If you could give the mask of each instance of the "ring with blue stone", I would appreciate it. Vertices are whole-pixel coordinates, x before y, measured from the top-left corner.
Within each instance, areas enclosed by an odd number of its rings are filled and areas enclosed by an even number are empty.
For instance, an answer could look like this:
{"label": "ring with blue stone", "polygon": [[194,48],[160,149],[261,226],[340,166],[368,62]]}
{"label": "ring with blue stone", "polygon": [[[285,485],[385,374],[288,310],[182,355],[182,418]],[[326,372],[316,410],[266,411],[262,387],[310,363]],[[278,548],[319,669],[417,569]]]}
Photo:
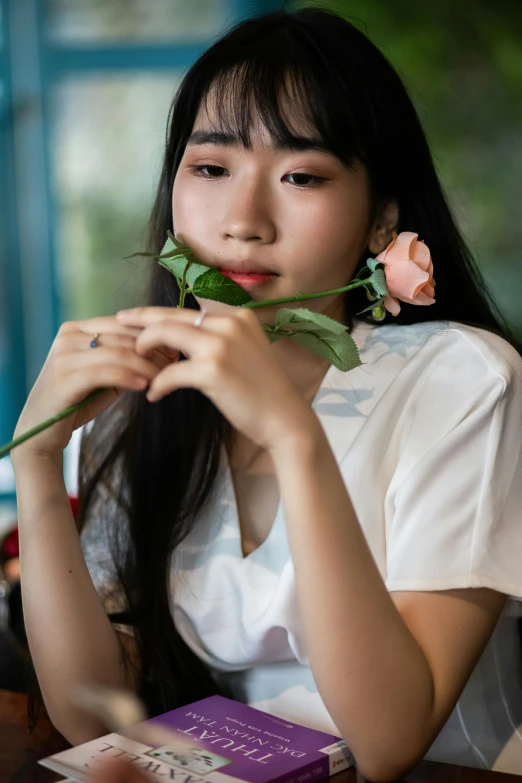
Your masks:
{"label": "ring with blue stone", "polygon": [[93,339],[90,343],[90,347],[93,348],[98,347],[98,343],[97,340],[99,333],[95,333],[97,334],[94,334]]}

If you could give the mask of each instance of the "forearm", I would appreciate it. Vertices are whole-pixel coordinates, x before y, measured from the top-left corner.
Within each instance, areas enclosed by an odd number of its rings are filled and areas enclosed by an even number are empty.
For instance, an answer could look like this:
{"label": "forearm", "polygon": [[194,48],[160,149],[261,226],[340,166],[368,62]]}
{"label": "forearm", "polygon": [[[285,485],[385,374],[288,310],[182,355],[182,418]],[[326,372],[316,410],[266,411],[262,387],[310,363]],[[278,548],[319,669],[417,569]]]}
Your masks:
{"label": "forearm", "polygon": [[322,698],[334,722],[352,750],[360,767],[368,776],[383,768],[378,760],[386,759],[391,769],[408,763],[403,754],[409,749],[422,753],[432,730],[433,699],[433,679],[426,659],[387,591],[357,519],[347,490],[324,432],[319,423],[305,439],[288,437],[272,454],[280,486],[309,661]]}
{"label": "forearm", "polygon": [[24,617],[31,654],[47,709],[52,721],[71,743],[76,744],[101,735],[105,729],[71,705],[70,697],[77,683],[94,683],[115,687],[124,687],[125,679],[120,645],[93,584],[83,556],[60,465],[46,458],[37,458],[15,465],[20,545],[21,580]]}

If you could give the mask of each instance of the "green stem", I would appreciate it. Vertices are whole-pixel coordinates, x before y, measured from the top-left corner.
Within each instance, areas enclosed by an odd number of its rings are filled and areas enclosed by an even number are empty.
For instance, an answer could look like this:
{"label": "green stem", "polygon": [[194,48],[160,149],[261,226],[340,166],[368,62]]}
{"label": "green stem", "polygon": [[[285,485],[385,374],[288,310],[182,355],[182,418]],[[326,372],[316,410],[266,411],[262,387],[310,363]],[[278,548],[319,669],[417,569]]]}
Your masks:
{"label": "green stem", "polygon": [[[248,302],[240,306],[253,309],[297,301],[303,301],[340,293],[360,287],[369,283],[372,277],[366,279],[358,280],[346,286],[317,293],[309,294],[300,294],[296,296],[279,298],[270,300],[254,301]],[[188,287],[187,293],[191,293],[193,289]]]}
{"label": "green stem", "polygon": [[186,284],[186,277],[188,269],[191,265],[190,261],[184,266],[183,274],[180,289],[180,301],[178,306],[183,309],[186,293],[190,292],[190,289],[187,289]]}
{"label": "green stem", "polygon": [[6,444],[0,448],[0,459],[8,453],[11,449],[27,440],[57,422],[67,417],[98,397],[108,389],[102,388],[97,390],[80,402],[65,409],[59,413],[36,426],[17,438]]}
{"label": "green stem", "polygon": [[[0,448],[0,459],[8,454],[11,449],[24,442],[48,427],[72,414],[108,390],[104,388],[97,390],[80,402],[69,407],[15,439]],[[370,282],[370,278],[357,280],[343,287],[312,294],[300,294],[296,296],[269,300],[247,302],[242,307],[258,308],[298,301],[303,301],[340,293],[360,287]],[[192,292],[192,288],[185,287],[186,275],[190,262],[185,268],[182,280],[180,302],[177,307],[182,308],[184,304],[185,295]]]}

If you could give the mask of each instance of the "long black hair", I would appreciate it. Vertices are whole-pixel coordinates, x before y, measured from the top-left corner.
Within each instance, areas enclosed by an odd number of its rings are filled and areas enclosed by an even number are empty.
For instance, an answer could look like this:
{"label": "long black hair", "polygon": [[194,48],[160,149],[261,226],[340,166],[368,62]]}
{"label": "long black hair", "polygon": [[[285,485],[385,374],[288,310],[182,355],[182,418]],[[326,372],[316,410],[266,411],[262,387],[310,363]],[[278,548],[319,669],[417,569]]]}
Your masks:
{"label": "long black hair", "polygon": [[[159,252],[172,225],[171,198],[174,179],[198,111],[211,88],[216,90],[219,125],[238,134],[248,149],[255,114],[260,117],[275,143],[292,139],[280,99],[291,83],[295,100],[312,122],[326,147],[348,167],[358,160],[367,168],[371,192],[368,226],[386,199],[395,199],[400,210],[397,231],[415,231],[431,250],[436,280],[436,304],[424,308],[402,304],[400,315],[387,321],[398,325],[443,319],[477,326],[499,334],[520,350],[495,304],[457,226],[440,183],[421,124],[405,86],[389,62],[361,30],[334,13],[311,7],[296,11],[282,11],[256,17],[236,25],[207,49],[182,79],[170,112],[163,167],[150,222],[150,249]],[[208,669],[184,643],[172,619],[169,596],[170,555],[187,534],[210,495],[220,464],[221,444],[230,434],[230,424],[212,402],[196,389],[180,389],[151,405],[142,393],[127,392],[82,435],[78,522],[81,530],[100,484],[111,485],[118,496],[120,518],[106,521],[115,531],[114,559],[127,603],[126,613],[111,618],[133,624],[141,660],[141,693],[152,715],[221,691]],[[180,302],[176,280],[160,265],[152,263],[146,304],[175,307]],[[369,304],[361,288],[345,297],[346,321]],[[188,294],[184,305],[197,310],[197,301]],[[367,248],[360,260],[360,267],[371,254]]]}

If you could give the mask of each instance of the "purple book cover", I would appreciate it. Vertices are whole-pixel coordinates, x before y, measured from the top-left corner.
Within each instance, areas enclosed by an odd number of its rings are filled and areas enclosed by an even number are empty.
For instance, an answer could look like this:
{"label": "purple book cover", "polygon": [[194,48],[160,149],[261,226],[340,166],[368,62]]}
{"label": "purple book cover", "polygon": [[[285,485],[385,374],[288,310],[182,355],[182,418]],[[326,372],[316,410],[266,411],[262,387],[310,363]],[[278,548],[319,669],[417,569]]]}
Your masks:
{"label": "purple book cover", "polygon": [[144,773],[148,779],[155,781],[171,780],[183,783],[308,783],[323,779],[354,764],[353,757],[346,744],[340,737],[305,727],[221,696],[212,696],[148,720],[143,723],[56,754],[42,761],[43,765],[79,781],[87,781],[102,759],[107,756],[120,756]]}

